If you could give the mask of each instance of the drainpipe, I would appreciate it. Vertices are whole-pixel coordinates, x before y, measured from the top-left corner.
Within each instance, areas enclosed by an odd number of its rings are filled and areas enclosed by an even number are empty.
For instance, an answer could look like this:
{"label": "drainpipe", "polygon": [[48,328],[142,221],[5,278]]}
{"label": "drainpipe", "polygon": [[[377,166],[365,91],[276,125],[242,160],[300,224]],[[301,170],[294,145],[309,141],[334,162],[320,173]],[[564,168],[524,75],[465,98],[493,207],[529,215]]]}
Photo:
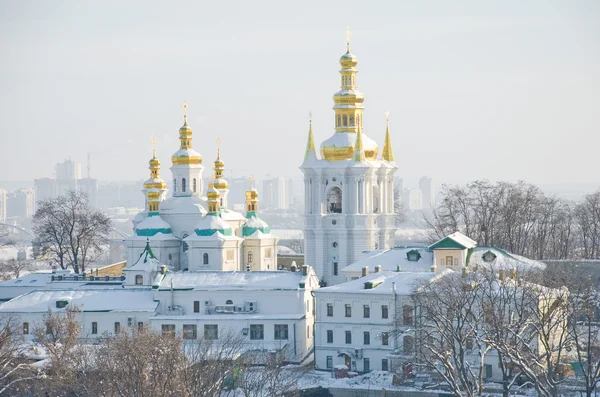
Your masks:
{"label": "drainpipe", "polygon": [[398,330],[398,326],[397,305],[396,282],[392,282],[392,292],[394,296],[394,334],[395,332],[394,339],[394,353],[396,353],[397,348]]}
{"label": "drainpipe", "polygon": [[[311,289],[310,293],[313,298],[313,307],[314,311],[313,322],[313,330],[317,330],[316,329],[316,319],[318,310],[316,310],[316,296],[315,296],[313,291]],[[314,367],[316,370],[316,338],[317,332],[315,331],[313,333],[313,359]]]}
{"label": "drainpipe", "polygon": [[296,336],[296,323],[294,323],[293,326],[293,334],[294,352],[294,356],[297,356]]}

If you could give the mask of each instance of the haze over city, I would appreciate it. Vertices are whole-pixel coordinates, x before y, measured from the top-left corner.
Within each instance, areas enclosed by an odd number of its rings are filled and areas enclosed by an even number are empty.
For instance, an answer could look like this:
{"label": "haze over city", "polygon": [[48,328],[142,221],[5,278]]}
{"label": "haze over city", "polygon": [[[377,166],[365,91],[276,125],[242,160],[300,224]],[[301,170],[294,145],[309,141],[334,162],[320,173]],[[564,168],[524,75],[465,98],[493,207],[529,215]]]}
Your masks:
{"label": "haze over city", "polygon": [[182,102],[189,101],[188,121],[194,132],[194,146],[208,163],[216,157],[216,137],[222,138],[222,155],[233,176],[267,175],[299,176],[311,110],[316,145],[333,133],[332,95],[339,89],[338,58],[345,51],[345,27],[350,26],[352,51],[359,57],[357,88],[365,94],[364,131],[379,143],[383,142],[386,110],[390,111],[390,127],[400,176],[413,180],[430,174],[436,182],[462,183],[479,178],[549,184],[570,182],[597,184],[599,178],[592,162],[600,140],[597,133],[600,120],[600,5],[594,1],[560,2],[556,1],[430,2],[389,1],[366,4],[356,1],[283,3],[127,2],[0,2],[0,47],[4,60],[0,65],[0,181],[19,181],[50,176],[54,165],[69,156],[84,166],[91,151],[92,177],[102,180],[138,180],[146,176],[152,136],[158,138],[157,155],[166,166],[178,145],[177,132],[182,123]]}

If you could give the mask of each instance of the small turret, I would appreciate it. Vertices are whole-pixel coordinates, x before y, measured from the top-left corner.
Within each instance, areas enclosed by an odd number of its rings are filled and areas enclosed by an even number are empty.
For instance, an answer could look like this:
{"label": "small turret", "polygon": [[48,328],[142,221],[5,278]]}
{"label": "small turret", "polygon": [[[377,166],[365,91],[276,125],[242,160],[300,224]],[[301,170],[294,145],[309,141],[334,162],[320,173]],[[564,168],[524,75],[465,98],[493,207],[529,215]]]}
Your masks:
{"label": "small turret", "polygon": [[391,138],[389,130],[389,112],[386,111],[386,132],[382,154],[382,160],[384,160],[390,162],[394,162],[394,158],[392,146],[391,142]]}

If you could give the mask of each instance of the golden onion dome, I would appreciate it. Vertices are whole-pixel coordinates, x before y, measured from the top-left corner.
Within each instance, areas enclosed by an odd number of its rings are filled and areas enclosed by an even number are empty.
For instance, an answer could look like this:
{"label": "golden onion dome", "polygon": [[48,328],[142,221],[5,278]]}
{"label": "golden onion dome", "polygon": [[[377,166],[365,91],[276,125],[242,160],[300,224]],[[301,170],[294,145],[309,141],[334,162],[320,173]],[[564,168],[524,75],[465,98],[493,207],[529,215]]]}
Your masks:
{"label": "golden onion dome", "polygon": [[253,186],[246,191],[246,200],[256,200],[258,197],[258,192]]}
{"label": "golden onion dome", "polygon": [[154,157],[149,161],[149,165],[151,168],[160,167],[160,160],[158,158]]}
{"label": "golden onion dome", "polygon": [[352,69],[356,67],[358,62],[357,57],[348,51],[340,58],[340,65],[345,69]]}
{"label": "golden onion dome", "polygon": [[213,186],[210,186],[212,184],[209,184],[209,189],[208,187],[207,193],[207,197],[209,201],[214,201],[219,199],[220,195],[219,191]]}
{"label": "golden onion dome", "polygon": [[179,130],[180,149],[172,155],[172,162],[173,166],[182,165],[198,165],[202,164],[202,156],[196,151],[192,149],[191,140],[192,142],[192,129],[188,126],[187,122],[187,118],[184,114],[184,124]]}
{"label": "golden onion dome", "polygon": [[184,120],[184,125],[179,129],[179,133],[181,137],[188,137],[192,135],[192,130],[190,126],[188,125],[187,121],[187,117],[185,117]]}
{"label": "golden onion dome", "polygon": [[[323,159],[330,161],[338,161],[352,159],[354,152],[357,134],[350,132],[335,132],[333,136],[326,140],[321,145],[321,154]],[[376,160],[378,152],[378,146],[375,141],[368,137],[363,132],[362,136],[363,150],[364,151],[366,160]]]}
{"label": "golden onion dome", "polygon": [[217,189],[228,189],[228,183],[226,180],[222,179],[214,179],[212,183],[213,186]]}
{"label": "golden onion dome", "polygon": [[151,178],[147,180],[146,180],[143,185],[145,189],[159,189],[163,190],[167,188],[166,184],[162,179],[158,178]]}

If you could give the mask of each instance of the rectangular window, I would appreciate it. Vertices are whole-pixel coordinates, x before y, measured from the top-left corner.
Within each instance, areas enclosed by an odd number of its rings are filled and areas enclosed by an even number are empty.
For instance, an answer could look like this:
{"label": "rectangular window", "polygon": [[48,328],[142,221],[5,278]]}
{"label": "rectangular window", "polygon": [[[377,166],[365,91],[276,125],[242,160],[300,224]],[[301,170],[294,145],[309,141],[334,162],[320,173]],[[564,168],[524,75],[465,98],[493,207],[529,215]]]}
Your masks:
{"label": "rectangular window", "polygon": [[28,322],[24,322],[23,325],[23,334],[25,335],[29,334],[29,324]]}
{"label": "rectangular window", "polygon": [[369,358],[364,358],[363,361],[363,371],[366,372],[370,371],[370,362]]}
{"label": "rectangular window", "polygon": [[331,356],[327,356],[326,359],[326,368],[328,369],[332,369],[333,367],[333,357]]}
{"label": "rectangular window", "polygon": [[458,265],[458,259],[456,256],[454,259],[454,265]]}
{"label": "rectangular window", "polygon": [[271,248],[269,247],[267,248],[265,248],[265,258],[271,258]]}
{"label": "rectangular window", "polygon": [[218,325],[207,324],[205,325],[204,326],[204,338],[208,340],[217,340],[218,338]]}
{"label": "rectangular window", "polygon": [[345,317],[351,317],[351,306],[350,304],[346,304],[345,307]]}
{"label": "rectangular window", "polygon": [[189,339],[187,340],[197,339],[197,325],[195,324],[184,324],[183,327],[183,339]]}
{"label": "rectangular window", "polygon": [[381,367],[382,371],[387,371],[389,370],[388,363],[388,359],[382,359]]}
{"label": "rectangular window", "polygon": [[333,275],[336,276],[338,275],[338,262],[333,262]]}
{"label": "rectangular window", "polygon": [[446,258],[446,262],[447,266],[451,266],[453,263],[453,257],[451,256],[447,256]]}
{"label": "rectangular window", "polygon": [[114,325],[114,332],[115,334],[119,334],[121,330],[121,326],[120,322],[115,322]]}
{"label": "rectangular window", "polygon": [[234,259],[234,250],[230,249],[226,251],[226,260],[229,261],[233,261]]}
{"label": "rectangular window", "polygon": [[493,374],[493,368],[491,364],[485,364],[485,378],[491,378]]}
{"label": "rectangular window", "polygon": [[333,330],[327,330],[327,343],[333,343]]}
{"label": "rectangular window", "polygon": [[368,305],[364,305],[363,308],[363,314],[364,318],[370,318],[370,306]]}
{"label": "rectangular window", "polygon": [[307,300],[306,303],[306,311],[307,313],[310,312],[310,300]]}
{"label": "rectangular window", "polygon": [[161,328],[162,330],[162,334],[163,336],[167,336],[174,337],[175,335],[175,324],[162,324]]}
{"label": "rectangular window", "polygon": [[92,334],[97,334],[98,332],[98,326],[97,322],[92,322],[91,331]]}
{"label": "rectangular window", "polygon": [[333,304],[328,303],[327,306],[327,315],[328,317],[332,317],[333,315]]}
{"label": "rectangular window", "polygon": [[404,305],[403,308],[403,325],[409,325],[407,326],[413,325],[413,307],[409,305]]}
{"label": "rectangular window", "polygon": [[250,339],[253,340],[264,340],[264,325],[260,324],[251,324],[250,327]]}
{"label": "rectangular window", "polygon": [[381,313],[382,319],[387,319],[388,317],[388,306],[386,305],[382,305],[381,308]]}
{"label": "rectangular window", "polygon": [[363,341],[364,345],[370,345],[370,332],[365,331],[364,334],[364,339]]}
{"label": "rectangular window", "polygon": [[388,332],[383,332],[381,333],[381,337],[382,345],[383,345],[387,346],[389,343],[389,336]]}
{"label": "rectangular window", "polygon": [[288,340],[288,325],[286,324],[275,324],[274,327],[274,339],[277,340]]}
{"label": "rectangular window", "polygon": [[351,331],[345,331],[345,343],[347,344],[351,344],[352,342],[352,336]]}
{"label": "rectangular window", "polygon": [[193,309],[194,313],[199,313],[200,311],[200,301],[194,301],[193,304]]}
{"label": "rectangular window", "polygon": [[406,335],[403,339],[403,349],[404,353],[409,354],[407,353],[412,353],[413,351],[414,340],[412,336]]}
{"label": "rectangular window", "polygon": [[143,322],[139,322],[137,323],[138,331],[138,332],[142,332],[144,329],[144,324]]}

